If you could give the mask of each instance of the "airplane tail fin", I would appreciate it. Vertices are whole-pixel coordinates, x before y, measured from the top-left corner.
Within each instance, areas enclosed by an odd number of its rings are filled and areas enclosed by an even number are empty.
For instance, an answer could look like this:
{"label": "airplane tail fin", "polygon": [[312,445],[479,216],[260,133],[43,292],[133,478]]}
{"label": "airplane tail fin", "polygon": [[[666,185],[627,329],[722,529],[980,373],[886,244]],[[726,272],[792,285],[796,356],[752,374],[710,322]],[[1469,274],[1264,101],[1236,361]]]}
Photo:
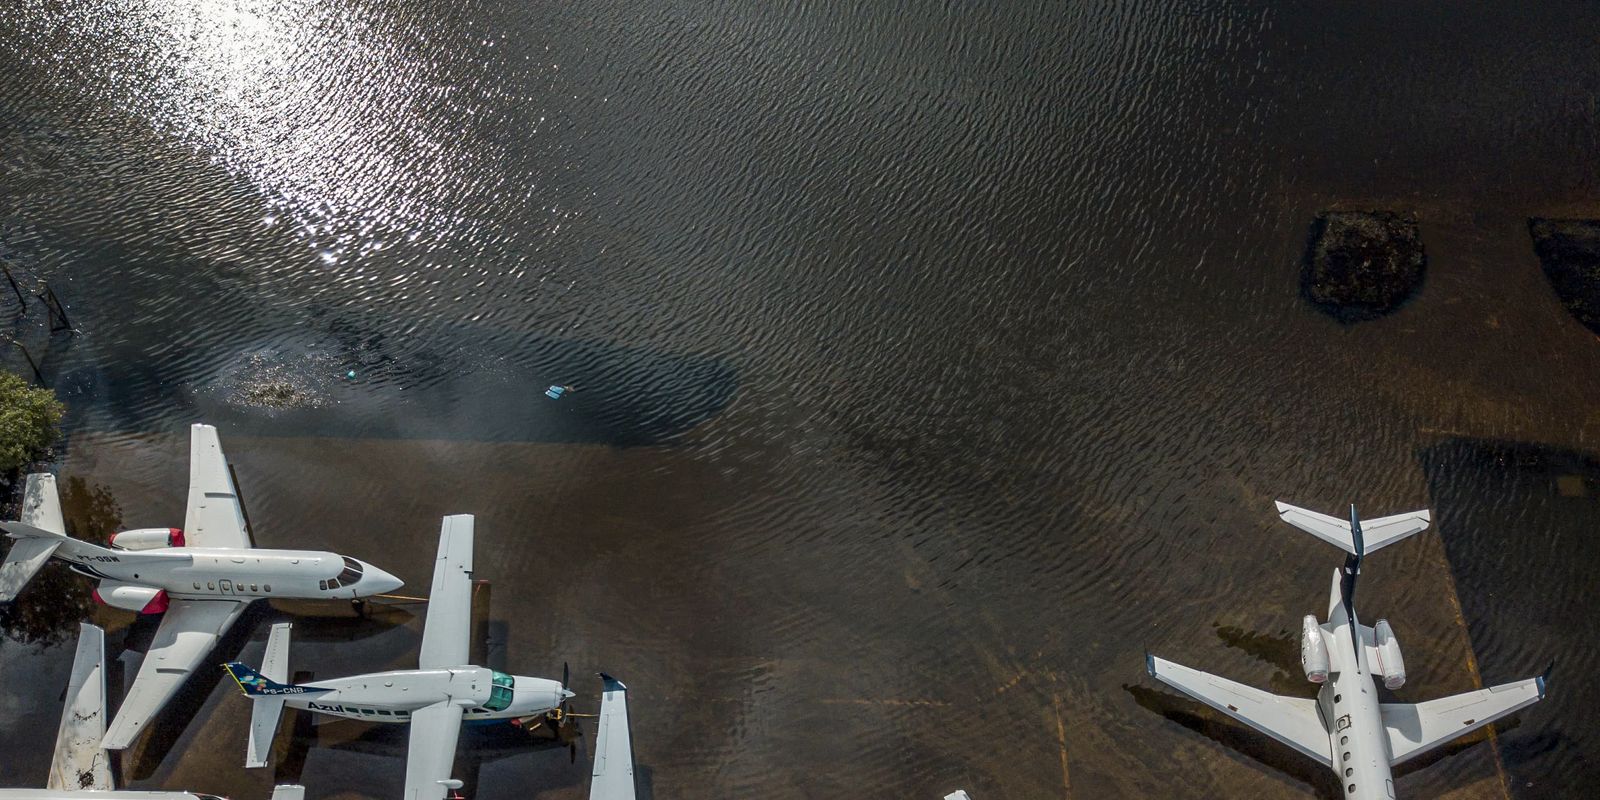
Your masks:
{"label": "airplane tail fin", "polygon": [[287,623],[279,623],[272,626],[262,668],[259,672],[240,662],[229,662],[225,668],[253,703],[246,767],[265,767],[287,696],[316,693],[326,690],[287,684],[289,638],[291,625]]}
{"label": "airplane tail fin", "polygon": [[1360,520],[1353,504],[1349,521],[1279,502],[1275,505],[1282,520],[1342,549],[1355,560],[1426,529],[1431,522],[1430,511],[1423,510],[1365,521]]}
{"label": "airplane tail fin", "polygon": [[91,624],[81,624],[79,637],[49,775],[47,788],[53,790],[114,790],[109,764],[109,755],[99,743],[106,730],[105,650],[103,630]]}
{"label": "airplane tail fin", "polygon": [[0,602],[10,602],[60,547],[70,541],[65,534],[64,524],[54,476],[47,473],[35,473],[27,476],[21,518],[18,522],[3,522],[0,526],[15,541],[0,568]]}
{"label": "airplane tail fin", "polygon": [[304,800],[305,794],[305,787],[297,785],[280,785],[275,787],[270,800]]}

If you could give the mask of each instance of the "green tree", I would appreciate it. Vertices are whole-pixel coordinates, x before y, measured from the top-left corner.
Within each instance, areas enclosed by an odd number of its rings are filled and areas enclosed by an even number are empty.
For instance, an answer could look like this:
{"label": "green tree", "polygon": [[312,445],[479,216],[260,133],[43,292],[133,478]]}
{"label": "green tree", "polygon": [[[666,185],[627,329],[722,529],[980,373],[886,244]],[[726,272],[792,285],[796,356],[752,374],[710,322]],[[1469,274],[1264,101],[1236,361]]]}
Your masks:
{"label": "green tree", "polygon": [[31,387],[21,378],[11,373],[0,371],[0,473],[8,473],[19,468],[38,458],[58,438],[57,426],[64,412],[64,407],[51,390]]}

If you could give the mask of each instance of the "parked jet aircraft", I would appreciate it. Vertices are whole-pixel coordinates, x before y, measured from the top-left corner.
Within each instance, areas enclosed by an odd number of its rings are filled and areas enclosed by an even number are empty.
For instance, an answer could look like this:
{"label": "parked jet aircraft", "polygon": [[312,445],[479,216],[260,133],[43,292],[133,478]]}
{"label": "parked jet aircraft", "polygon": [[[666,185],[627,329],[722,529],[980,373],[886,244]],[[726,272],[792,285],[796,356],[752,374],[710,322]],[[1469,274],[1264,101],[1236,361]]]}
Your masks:
{"label": "parked jet aircraft", "polygon": [[101,603],[144,614],[166,612],[134,682],[102,744],[109,749],[126,749],[178,689],[250,603],[261,598],[319,599],[354,599],[393,591],[403,585],[399,579],[362,561],[323,551],[253,549],[241,505],[214,427],[198,424],[191,427],[190,484],[184,529],[135,529],[114,534],[108,548],[70,538],[66,533],[53,475],[28,475],[21,522],[0,522],[0,528],[16,540],[0,569],[0,602],[10,601],[51,557],[66,561],[73,570],[100,580],[94,596]]}
{"label": "parked jet aircraft", "polygon": [[[104,632],[94,625],[82,624],[46,789],[0,789],[0,800],[224,800],[213,795],[166,791],[117,791],[111,776],[108,753],[98,745],[106,729],[106,704]],[[277,786],[271,800],[304,800],[304,788],[299,786]]]}
{"label": "parked jet aircraft", "polygon": [[510,675],[467,664],[469,648],[474,519],[470,514],[444,517],[417,670],[399,670],[293,685],[287,684],[289,623],[273,625],[260,673],[237,661],[225,667],[254,704],[246,767],[263,766],[284,706],[370,722],[411,723],[404,800],[440,800],[462,783],[449,777],[462,721],[511,720],[547,714],[573,694],[557,681]]}
{"label": "parked jet aircraft", "polygon": [[1396,796],[1390,769],[1544,698],[1549,674],[1417,704],[1380,703],[1374,679],[1380,676],[1387,689],[1398,689],[1407,678],[1398,643],[1387,621],[1380,618],[1374,628],[1359,624],[1354,607],[1355,587],[1364,555],[1426,529],[1431,518],[1426,510],[1373,520],[1363,525],[1352,504],[1349,522],[1278,502],[1281,519],[1347,551],[1345,566],[1334,571],[1327,622],[1320,625],[1311,614],[1303,619],[1301,661],[1308,681],[1324,685],[1315,700],[1275,695],[1156,657],[1146,656],[1149,674],[1332,769],[1351,800],[1388,800]]}

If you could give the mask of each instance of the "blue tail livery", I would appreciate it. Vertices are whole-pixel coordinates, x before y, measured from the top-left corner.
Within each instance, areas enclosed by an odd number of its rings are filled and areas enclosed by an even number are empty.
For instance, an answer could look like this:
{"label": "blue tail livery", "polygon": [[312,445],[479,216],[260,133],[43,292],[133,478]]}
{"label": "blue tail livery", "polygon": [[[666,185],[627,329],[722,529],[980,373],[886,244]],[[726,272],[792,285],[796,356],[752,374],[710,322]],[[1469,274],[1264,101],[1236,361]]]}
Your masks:
{"label": "blue tail livery", "polygon": [[330,689],[281,684],[262,675],[244,663],[238,662],[229,662],[224,667],[246,695],[254,697],[311,694],[329,691]]}

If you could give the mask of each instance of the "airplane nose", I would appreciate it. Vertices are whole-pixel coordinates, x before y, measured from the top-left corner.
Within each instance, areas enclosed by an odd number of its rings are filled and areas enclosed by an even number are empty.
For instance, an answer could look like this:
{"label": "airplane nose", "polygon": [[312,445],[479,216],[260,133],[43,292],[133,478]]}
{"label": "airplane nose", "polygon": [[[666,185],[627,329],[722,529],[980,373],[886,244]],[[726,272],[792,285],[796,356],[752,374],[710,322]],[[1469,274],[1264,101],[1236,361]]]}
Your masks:
{"label": "airplane nose", "polygon": [[400,588],[405,584],[401,580],[389,573],[370,564],[364,562],[363,577],[360,587],[365,594],[383,594],[392,592]]}

